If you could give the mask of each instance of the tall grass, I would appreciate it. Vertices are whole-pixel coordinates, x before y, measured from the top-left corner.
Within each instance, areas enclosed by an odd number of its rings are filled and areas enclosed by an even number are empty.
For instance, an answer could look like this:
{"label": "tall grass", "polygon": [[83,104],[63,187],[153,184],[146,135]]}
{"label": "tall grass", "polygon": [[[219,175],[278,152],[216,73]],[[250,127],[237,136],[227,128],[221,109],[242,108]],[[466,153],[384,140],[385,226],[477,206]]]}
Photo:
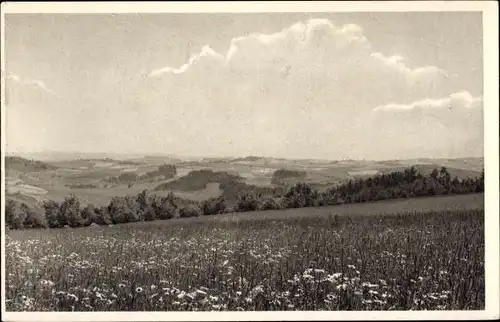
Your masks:
{"label": "tall grass", "polygon": [[484,265],[484,210],[386,214],[367,216],[309,216],[271,220],[231,217],[226,220],[172,221],[166,225],[139,225],[129,224],[112,227],[84,228],[61,230],[10,231],[6,240],[6,303],[8,311],[110,311],[257,310],[474,310],[484,309],[485,298]]}

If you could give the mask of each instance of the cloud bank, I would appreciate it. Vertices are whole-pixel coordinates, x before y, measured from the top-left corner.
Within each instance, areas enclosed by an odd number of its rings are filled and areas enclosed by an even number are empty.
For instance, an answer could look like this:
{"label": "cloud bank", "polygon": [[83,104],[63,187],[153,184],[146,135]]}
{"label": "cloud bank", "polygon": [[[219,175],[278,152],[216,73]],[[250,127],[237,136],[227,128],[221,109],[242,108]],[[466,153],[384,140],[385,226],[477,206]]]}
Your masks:
{"label": "cloud bank", "polygon": [[[261,155],[310,158],[359,158],[380,159],[443,156],[453,157],[482,154],[482,99],[474,97],[463,88],[455,88],[446,71],[431,65],[417,66],[399,54],[381,53],[365,35],[362,27],[356,24],[336,25],[328,19],[310,19],[269,34],[255,33],[235,37],[228,43],[226,52],[217,52],[207,44],[180,66],[165,66],[152,70],[135,82],[122,81],[119,97],[107,98],[106,121],[101,122],[100,134],[108,138],[103,144],[114,150],[125,147],[137,150],[204,155]],[[118,131],[119,126],[126,126],[127,131]],[[117,107],[112,110],[113,101]]]}

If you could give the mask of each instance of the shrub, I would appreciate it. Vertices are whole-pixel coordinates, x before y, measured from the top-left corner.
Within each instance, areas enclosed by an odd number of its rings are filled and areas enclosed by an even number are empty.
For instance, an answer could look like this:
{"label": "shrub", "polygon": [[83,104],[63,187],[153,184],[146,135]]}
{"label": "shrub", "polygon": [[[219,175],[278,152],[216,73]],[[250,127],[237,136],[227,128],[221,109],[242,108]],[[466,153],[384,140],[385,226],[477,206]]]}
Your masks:
{"label": "shrub", "polygon": [[226,209],[226,203],[224,198],[223,197],[219,197],[217,198],[211,198],[202,202],[202,206],[201,207],[203,214],[204,215],[213,215],[225,213]]}
{"label": "shrub", "polygon": [[277,210],[281,208],[281,205],[274,199],[276,198],[267,198],[260,203],[258,209],[261,210]]}
{"label": "shrub", "polygon": [[179,216],[182,218],[194,217],[198,217],[202,215],[202,211],[199,206],[194,204],[189,204],[191,205],[187,205],[179,209]]}
{"label": "shrub", "polygon": [[243,212],[254,211],[258,209],[260,196],[250,193],[246,193],[248,194],[241,195],[238,199],[236,204],[234,207],[234,211],[239,212]]}
{"label": "shrub", "polygon": [[45,214],[43,209],[39,207],[30,207],[23,203],[20,208],[26,213],[25,217],[23,221],[23,227],[26,228],[47,228],[48,226],[47,222],[45,218]]}

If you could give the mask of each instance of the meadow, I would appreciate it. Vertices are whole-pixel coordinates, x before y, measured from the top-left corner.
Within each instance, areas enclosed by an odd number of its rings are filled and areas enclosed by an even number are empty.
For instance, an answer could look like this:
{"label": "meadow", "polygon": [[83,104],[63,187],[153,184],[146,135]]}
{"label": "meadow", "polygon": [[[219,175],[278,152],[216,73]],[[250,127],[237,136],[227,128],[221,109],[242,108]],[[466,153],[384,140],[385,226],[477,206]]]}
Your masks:
{"label": "meadow", "polygon": [[483,194],[478,194],[314,208],[307,208],[222,215],[71,229],[41,229],[8,231],[6,238],[6,311],[107,311],[312,310],[484,310],[485,298],[484,265],[484,213]]}

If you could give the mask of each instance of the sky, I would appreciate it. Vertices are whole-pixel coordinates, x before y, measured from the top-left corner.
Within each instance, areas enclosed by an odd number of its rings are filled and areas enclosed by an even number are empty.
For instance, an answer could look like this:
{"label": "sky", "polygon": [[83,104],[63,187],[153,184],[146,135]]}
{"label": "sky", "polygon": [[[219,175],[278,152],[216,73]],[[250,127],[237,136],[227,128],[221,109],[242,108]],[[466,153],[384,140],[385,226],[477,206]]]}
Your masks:
{"label": "sky", "polygon": [[293,158],[343,159],[400,159],[424,157],[446,158],[483,156],[483,65],[481,13],[453,12],[416,12],[378,13],[173,14],[7,14],[5,18],[5,101],[6,143],[8,152],[30,152],[55,151],[212,156],[263,156]]}

